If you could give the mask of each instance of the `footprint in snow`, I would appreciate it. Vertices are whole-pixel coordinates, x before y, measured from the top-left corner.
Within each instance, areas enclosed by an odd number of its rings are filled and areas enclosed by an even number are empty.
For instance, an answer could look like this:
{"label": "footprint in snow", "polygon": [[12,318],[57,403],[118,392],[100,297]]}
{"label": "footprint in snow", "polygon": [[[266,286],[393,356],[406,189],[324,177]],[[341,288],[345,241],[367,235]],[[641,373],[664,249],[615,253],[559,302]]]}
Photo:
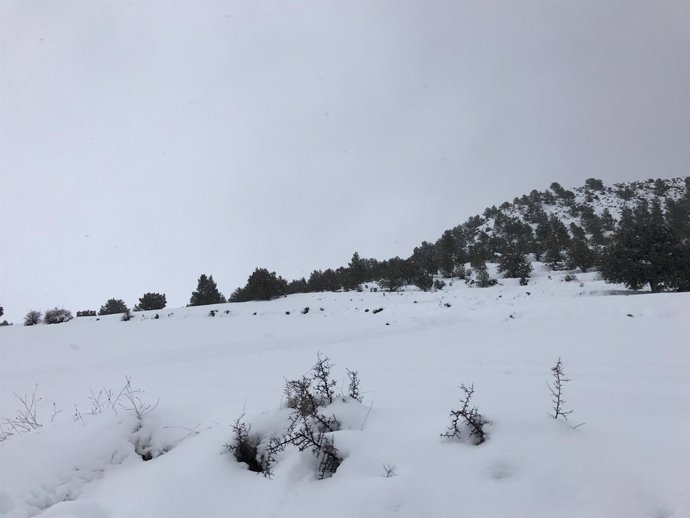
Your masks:
{"label": "footprint in snow", "polygon": [[508,462],[504,461],[497,461],[492,464],[489,468],[489,475],[495,480],[501,480],[513,477],[517,470],[516,470],[515,466]]}

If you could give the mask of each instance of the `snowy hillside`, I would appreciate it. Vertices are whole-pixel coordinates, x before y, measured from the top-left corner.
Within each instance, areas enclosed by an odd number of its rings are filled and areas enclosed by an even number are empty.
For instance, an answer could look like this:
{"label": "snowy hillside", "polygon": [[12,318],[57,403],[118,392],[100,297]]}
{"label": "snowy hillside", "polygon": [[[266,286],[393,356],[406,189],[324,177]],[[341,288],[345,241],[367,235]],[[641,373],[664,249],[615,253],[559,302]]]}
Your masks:
{"label": "snowy hillside", "polygon": [[[171,309],[139,313],[126,323],[118,315],[76,319],[65,324],[0,328],[0,413],[4,438],[0,443],[0,517],[161,518],[218,517],[556,517],[690,517],[690,350],[690,293],[624,295],[622,287],[601,282],[594,271],[565,282],[566,272],[550,272],[537,263],[529,286],[520,286],[517,279],[502,279],[497,286],[480,290],[458,281],[440,291],[363,292],[297,294],[273,301]],[[320,480],[314,455],[290,446],[277,456],[272,480],[250,471],[228,451],[234,421],[242,415],[255,433],[281,426],[289,412],[283,394],[284,383],[308,373],[320,353],[332,359],[336,393],[347,390],[346,368],[359,372],[363,402],[337,399],[328,409],[340,419],[340,430],[328,434],[343,459],[333,476]],[[473,403],[488,421],[486,443],[441,438],[450,423],[449,411],[459,408],[460,385],[474,385]],[[569,421],[551,418],[551,369],[560,356],[571,381],[563,385]],[[131,402],[121,393],[127,376],[131,381]],[[30,406],[36,389],[36,408],[23,409],[21,399]]]}
{"label": "snowy hillside", "polygon": [[514,218],[523,222],[534,223],[542,211],[546,217],[555,216],[569,229],[571,223],[586,228],[585,220],[593,214],[598,218],[606,220],[610,218],[614,224],[619,221],[624,210],[635,210],[641,203],[650,208],[657,203],[663,211],[669,200],[675,202],[686,196],[688,179],[674,178],[631,182],[607,186],[592,187],[587,185],[567,190],[554,183],[551,188],[542,192],[534,190],[529,194],[515,199],[511,202],[504,202],[498,209],[494,207],[486,209],[480,230],[490,232],[495,226],[496,216],[499,212],[506,218]]}

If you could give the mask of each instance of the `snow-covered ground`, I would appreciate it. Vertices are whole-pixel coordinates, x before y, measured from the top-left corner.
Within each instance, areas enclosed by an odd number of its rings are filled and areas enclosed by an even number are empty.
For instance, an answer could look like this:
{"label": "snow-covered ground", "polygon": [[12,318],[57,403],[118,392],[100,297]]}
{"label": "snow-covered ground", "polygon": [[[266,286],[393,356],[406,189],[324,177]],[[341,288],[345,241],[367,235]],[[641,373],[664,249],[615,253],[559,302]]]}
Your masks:
{"label": "snow-covered ground", "polygon": [[[275,301],[173,309],[136,314],[128,323],[116,316],[80,318],[62,325],[0,328],[0,417],[14,419],[21,403],[13,393],[29,400],[37,384],[37,430],[13,435],[0,442],[0,517],[52,516],[90,518],[166,517],[522,517],[690,517],[690,294],[622,295],[590,273],[565,283],[564,274],[539,269],[525,288],[512,278],[490,289],[470,288],[460,281],[437,292],[299,294]],[[335,409],[344,426],[332,436],[344,460],[333,477],[319,481],[312,454],[287,448],[275,466],[273,480],[247,470],[223,446],[232,440],[231,424],[241,414],[258,429],[282,414],[284,381],[307,373],[320,353],[331,357],[339,390],[346,381],[346,368],[359,371],[364,404],[342,403]],[[458,407],[461,383],[475,386],[474,403],[489,421],[487,442],[479,446],[440,438],[450,422],[449,411]],[[127,375],[150,411],[139,423],[133,412],[119,406],[117,414],[101,400],[102,413],[92,413],[92,398],[104,388],[120,391]],[[551,419],[550,370],[560,356],[571,381],[565,385],[566,408],[574,411],[567,422]],[[155,457],[146,463],[134,449],[149,451]],[[395,476],[385,477],[384,465],[394,465]]]}

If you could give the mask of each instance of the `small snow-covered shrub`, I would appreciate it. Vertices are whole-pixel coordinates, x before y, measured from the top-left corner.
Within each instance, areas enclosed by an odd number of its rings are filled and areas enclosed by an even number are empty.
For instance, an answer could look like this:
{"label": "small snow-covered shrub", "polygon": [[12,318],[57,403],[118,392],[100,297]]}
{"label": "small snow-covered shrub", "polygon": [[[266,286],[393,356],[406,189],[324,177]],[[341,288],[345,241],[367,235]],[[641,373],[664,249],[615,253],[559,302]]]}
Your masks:
{"label": "small snow-covered shrub", "polygon": [[24,322],[24,326],[31,326],[39,324],[41,320],[41,312],[31,310],[33,311],[29,311],[25,317]]}
{"label": "small snow-covered shrub", "polygon": [[76,316],[79,317],[88,317],[97,316],[97,312],[94,310],[85,310],[81,311],[77,311]]}
{"label": "small snow-covered shrub", "polygon": [[477,268],[472,269],[471,271],[466,274],[465,280],[466,284],[470,286],[476,286],[482,288],[490,287],[496,285],[498,281],[490,276],[487,269],[485,265],[484,266]]}
{"label": "small snow-covered shrub", "polygon": [[482,288],[489,287],[493,286],[497,284],[497,280],[490,277],[490,276],[486,268],[483,268],[476,270],[476,280],[477,286]]}
{"label": "small snow-covered shrub", "polygon": [[463,383],[460,387],[464,394],[460,401],[460,409],[450,411],[451,422],[446,432],[441,434],[442,437],[451,438],[459,440],[463,440],[467,434],[472,443],[476,445],[483,444],[486,440],[486,434],[484,427],[488,422],[478,410],[476,406],[471,407],[470,402],[474,392],[474,386],[466,387]]}
{"label": "small snow-covered shrub", "polygon": [[56,307],[56,308],[46,311],[44,317],[44,324],[56,324],[66,322],[73,318],[72,313],[68,310]]}
{"label": "small snow-covered shrub", "polygon": [[260,436],[250,436],[251,429],[251,425],[248,425],[241,420],[245,415],[241,415],[235,422],[232,427],[233,435],[233,439],[231,443],[225,446],[235,455],[236,461],[246,463],[250,471],[263,473],[267,471],[263,465],[259,462],[257,448]]}
{"label": "small snow-covered shrub", "polygon": [[128,321],[132,319],[132,315],[129,309],[128,309],[122,314],[121,321]]}
{"label": "small snow-covered shrub", "polygon": [[327,478],[334,474],[342,462],[343,457],[335,446],[334,433],[341,429],[342,423],[331,411],[331,405],[352,402],[361,403],[362,398],[359,387],[359,377],[356,371],[347,370],[349,381],[347,394],[335,392],[336,382],[331,376],[332,365],[329,358],[319,354],[310,374],[305,375],[298,379],[286,381],[284,391],[285,406],[292,410],[283,429],[276,432],[252,433],[252,426],[242,421],[244,414],[233,424],[233,440],[226,446],[239,462],[246,463],[250,471],[261,472],[266,478],[273,478],[273,466],[282,452],[289,446],[294,446],[299,452],[310,451],[318,463],[317,472],[320,479]]}
{"label": "small snow-covered shrub", "polygon": [[459,279],[463,279],[464,280],[467,274],[467,272],[466,268],[464,264],[458,264],[460,265],[456,265],[454,272],[454,277]]}
{"label": "small snow-covered shrub", "polygon": [[445,281],[438,279],[437,278],[434,282],[434,288],[437,290],[442,290],[446,285]]}

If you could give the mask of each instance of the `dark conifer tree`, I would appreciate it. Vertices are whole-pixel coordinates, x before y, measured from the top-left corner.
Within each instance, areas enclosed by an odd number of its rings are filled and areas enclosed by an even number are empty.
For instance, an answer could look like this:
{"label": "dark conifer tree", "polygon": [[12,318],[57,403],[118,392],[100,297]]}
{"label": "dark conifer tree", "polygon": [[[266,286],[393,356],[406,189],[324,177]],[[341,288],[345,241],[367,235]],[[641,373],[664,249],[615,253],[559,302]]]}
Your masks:
{"label": "dark conifer tree", "polygon": [[525,255],[516,249],[512,249],[503,254],[499,259],[498,266],[498,271],[508,278],[519,278],[522,285],[526,285],[532,271],[532,267],[526,255]]}
{"label": "dark conifer tree", "polygon": [[455,265],[456,246],[452,231],[447,229],[436,244],[437,256],[437,261],[441,272],[444,277],[452,277]]}
{"label": "dark conifer tree", "polygon": [[568,257],[567,262],[568,266],[572,268],[579,268],[583,273],[596,264],[596,254],[583,238],[574,238],[570,243],[567,252]]}
{"label": "dark conifer tree", "polygon": [[241,302],[253,300],[271,300],[286,295],[287,291],[287,281],[274,272],[270,272],[264,268],[257,268],[250,276],[245,287],[236,289],[230,297],[230,302]]}
{"label": "dark conifer tree", "polygon": [[157,310],[165,308],[167,304],[166,295],[164,294],[148,292],[139,298],[139,303],[133,307],[133,311],[140,311]]}
{"label": "dark conifer tree", "polygon": [[632,289],[641,289],[648,283],[652,292],[677,289],[684,290],[690,288],[690,246],[682,241],[678,234],[666,225],[660,226],[648,224],[635,224],[632,228],[620,230],[614,237],[612,244],[608,247],[601,259],[601,273],[606,282],[620,282]]}
{"label": "dark conifer tree", "polygon": [[434,275],[438,272],[439,267],[435,248],[433,244],[423,241],[420,246],[414,248],[412,258],[416,264],[429,274]]}
{"label": "dark conifer tree", "polygon": [[213,279],[212,275],[208,277],[203,273],[198,280],[197,290],[192,293],[190,300],[189,306],[195,306],[225,303],[226,301],[225,297],[220,293],[214,280]]}
{"label": "dark conifer tree", "polygon": [[293,280],[287,284],[286,294],[306,293],[310,291],[308,287],[308,284],[305,278]]}
{"label": "dark conifer tree", "polygon": [[125,313],[129,311],[128,307],[123,300],[119,299],[110,299],[99,309],[99,315],[109,315],[114,314]]}

